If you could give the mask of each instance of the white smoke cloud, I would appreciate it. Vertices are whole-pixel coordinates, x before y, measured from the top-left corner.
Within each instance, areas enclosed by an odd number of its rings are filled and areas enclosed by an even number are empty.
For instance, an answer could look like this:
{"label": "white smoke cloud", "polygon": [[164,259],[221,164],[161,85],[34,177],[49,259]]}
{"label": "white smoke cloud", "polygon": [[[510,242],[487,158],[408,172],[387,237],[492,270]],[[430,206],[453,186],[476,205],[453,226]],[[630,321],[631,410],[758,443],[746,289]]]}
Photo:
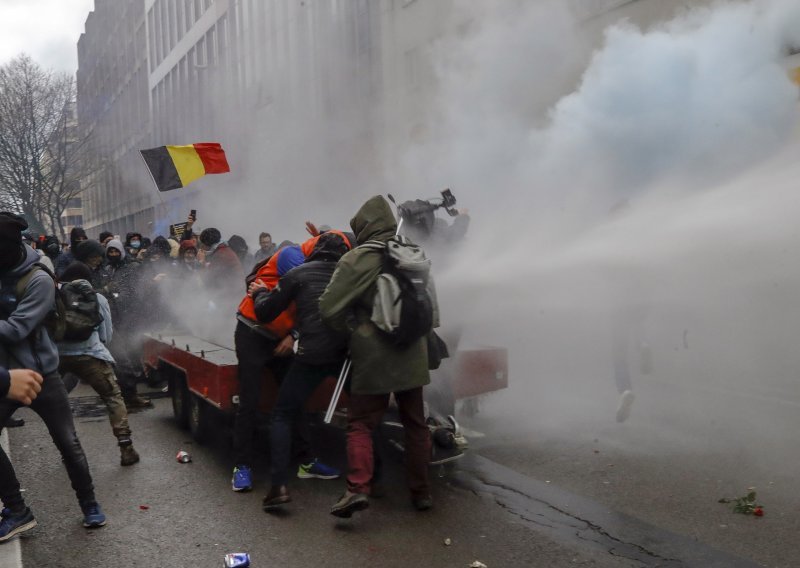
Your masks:
{"label": "white smoke cloud", "polygon": [[[758,2],[721,2],[683,12],[670,21],[643,30],[626,21],[607,28],[602,45],[590,56],[581,38],[591,33],[569,19],[560,3],[531,6],[509,26],[503,15],[483,20],[471,38],[450,43],[438,68],[441,91],[438,134],[410,149],[404,164],[410,180],[452,185],[461,205],[472,209],[473,226],[458,263],[439,277],[446,315],[464,319],[466,342],[508,346],[511,354],[513,389],[503,403],[531,411],[530,400],[559,400],[559,404],[540,403],[533,409],[567,423],[586,412],[585,398],[601,392],[588,406],[601,413],[616,404],[611,353],[613,321],[630,310],[644,312],[644,327],[659,364],[659,380],[739,390],[783,384],[786,370],[800,363],[785,338],[800,335],[800,326],[776,315],[793,304],[793,291],[800,283],[800,271],[788,259],[796,248],[796,146],[798,91],[783,67],[789,46],[799,45],[800,4],[778,0]],[[539,56],[559,48],[568,52],[562,59]],[[554,75],[559,89],[538,87]],[[564,44],[577,46],[570,54]]]}

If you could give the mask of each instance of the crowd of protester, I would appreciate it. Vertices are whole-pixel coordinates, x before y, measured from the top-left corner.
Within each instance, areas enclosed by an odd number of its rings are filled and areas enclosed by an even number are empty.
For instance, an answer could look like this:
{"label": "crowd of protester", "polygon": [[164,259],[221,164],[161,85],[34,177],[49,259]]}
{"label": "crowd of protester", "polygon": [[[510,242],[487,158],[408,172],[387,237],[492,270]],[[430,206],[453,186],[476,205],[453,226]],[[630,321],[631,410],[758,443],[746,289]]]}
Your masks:
{"label": "crowd of protester", "polygon": [[[62,456],[84,516],[83,525],[92,528],[105,525],[105,516],[95,498],[88,462],[78,439],[67,399],[68,392],[80,380],[92,387],[105,404],[123,467],[138,463],[127,411],[151,408],[152,402],[137,391],[143,381],[142,335],[155,329],[179,329],[203,337],[185,312],[200,311],[204,322],[218,317],[235,326],[233,341],[238,362],[239,400],[234,421],[232,490],[239,492],[251,490],[257,413],[265,368],[269,368],[279,385],[277,401],[270,418],[271,484],[262,505],[268,512],[292,502],[289,486],[291,458],[298,460],[297,478],[337,479],[342,473],[316,458],[303,406],[325,377],[336,376],[349,356],[353,370],[349,386],[346,491],[330,512],[345,518],[368,506],[370,496],[380,496],[380,460],[374,447],[379,424],[393,392],[405,431],[406,469],[411,501],[416,510],[428,510],[432,505],[427,468],[431,458],[431,437],[421,389],[430,382],[428,340],[423,336],[402,347],[382,337],[370,316],[378,278],[385,260],[379,249],[396,236],[397,224],[388,202],[378,195],[365,203],[351,220],[351,232],[307,223],[308,239],[301,243],[285,241],[276,246],[268,232],[259,234],[259,247],[252,255],[243,237],[234,234],[225,239],[217,228],[197,229],[191,214],[181,235],[147,237],[133,230],[121,238],[105,230],[92,240],[81,227],[72,228],[66,248],[53,236],[33,238],[21,216],[0,212],[0,271],[5,301],[0,329],[0,396],[0,421],[11,427],[13,411],[26,403],[44,419]],[[0,448],[0,494],[4,507],[0,522],[0,543],[37,524],[22,496],[11,462]],[[96,306],[98,320],[80,337],[54,334],[50,317],[67,291],[79,298],[73,303]],[[177,291],[192,304],[173,301]]]}

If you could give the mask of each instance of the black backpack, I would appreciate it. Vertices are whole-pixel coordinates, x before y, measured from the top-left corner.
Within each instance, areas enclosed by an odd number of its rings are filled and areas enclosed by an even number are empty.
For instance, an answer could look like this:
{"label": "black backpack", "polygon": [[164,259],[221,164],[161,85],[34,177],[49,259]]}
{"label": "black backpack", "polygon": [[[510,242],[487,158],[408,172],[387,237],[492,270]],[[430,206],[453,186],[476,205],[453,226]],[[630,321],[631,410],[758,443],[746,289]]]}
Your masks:
{"label": "black backpack", "polygon": [[64,306],[64,317],[63,334],[61,338],[65,341],[86,341],[103,321],[96,292],[87,280],[75,280],[75,281],[63,283],[58,291],[58,295]]}
{"label": "black backpack", "polygon": [[[55,293],[55,305],[43,322],[53,341],[83,341],[89,338],[103,320],[96,294],[90,283],[85,280],[78,280],[61,285],[60,289],[56,286]],[[56,277],[48,267],[38,262],[14,284],[14,297],[0,311],[8,312],[6,318],[15,309],[20,299],[24,296],[24,292],[36,272],[41,271],[46,273],[52,280],[55,288]]]}
{"label": "black backpack", "polygon": [[421,248],[403,237],[397,236],[386,242],[370,241],[361,246],[375,250],[380,250],[383,254],[383,263],[382,270],[377,279],[377,291],[374,298],[371,322],[398,347],[406,347],[430,333],[434,324],[434,304],[430,274],[430,261]]}

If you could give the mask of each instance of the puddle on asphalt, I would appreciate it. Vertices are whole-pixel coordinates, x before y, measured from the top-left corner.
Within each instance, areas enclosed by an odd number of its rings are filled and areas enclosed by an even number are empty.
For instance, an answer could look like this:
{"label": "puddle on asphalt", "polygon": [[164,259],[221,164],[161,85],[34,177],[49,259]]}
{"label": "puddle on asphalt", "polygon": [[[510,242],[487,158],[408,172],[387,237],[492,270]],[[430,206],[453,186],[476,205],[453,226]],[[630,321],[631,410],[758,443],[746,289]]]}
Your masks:
{"label": "puddle on asphalt", "polygon": [[75,417],[82,418],[90,418],[105,417],[108,413],[105,405],[99,396],[83,396],[81,397],[70,397],[69,401],[72,412]]}

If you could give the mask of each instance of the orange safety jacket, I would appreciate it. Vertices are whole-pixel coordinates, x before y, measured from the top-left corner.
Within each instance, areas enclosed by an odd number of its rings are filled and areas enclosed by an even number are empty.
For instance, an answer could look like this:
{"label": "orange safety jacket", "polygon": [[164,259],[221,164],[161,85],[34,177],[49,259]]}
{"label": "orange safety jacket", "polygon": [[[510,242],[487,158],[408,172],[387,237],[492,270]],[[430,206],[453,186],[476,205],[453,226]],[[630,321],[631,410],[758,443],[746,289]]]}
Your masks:
{"label": "orange safety jacket", "polygon": [[[272,322],[260,324],[261,327],[275,335],[278,340],[285,338],[295,325],[296,311],[296,304],[292,302],[289,307]],[[258,270],[253,280],[263,282],[270,291],[276,287],[280,279],[277,266],[281,251],[279,250]],[[258,322],[254,308],[254,302],[251,296],[246,294],[240,303],[238,311],[242,316],[254,322]],[[300,245],[301,251],[306,258],[311,254],[319,238],[318,235],[307,240]],[[351,247],[349,239],[341,231],[333,230],[331,232],[340,236],[349,248]]]}

